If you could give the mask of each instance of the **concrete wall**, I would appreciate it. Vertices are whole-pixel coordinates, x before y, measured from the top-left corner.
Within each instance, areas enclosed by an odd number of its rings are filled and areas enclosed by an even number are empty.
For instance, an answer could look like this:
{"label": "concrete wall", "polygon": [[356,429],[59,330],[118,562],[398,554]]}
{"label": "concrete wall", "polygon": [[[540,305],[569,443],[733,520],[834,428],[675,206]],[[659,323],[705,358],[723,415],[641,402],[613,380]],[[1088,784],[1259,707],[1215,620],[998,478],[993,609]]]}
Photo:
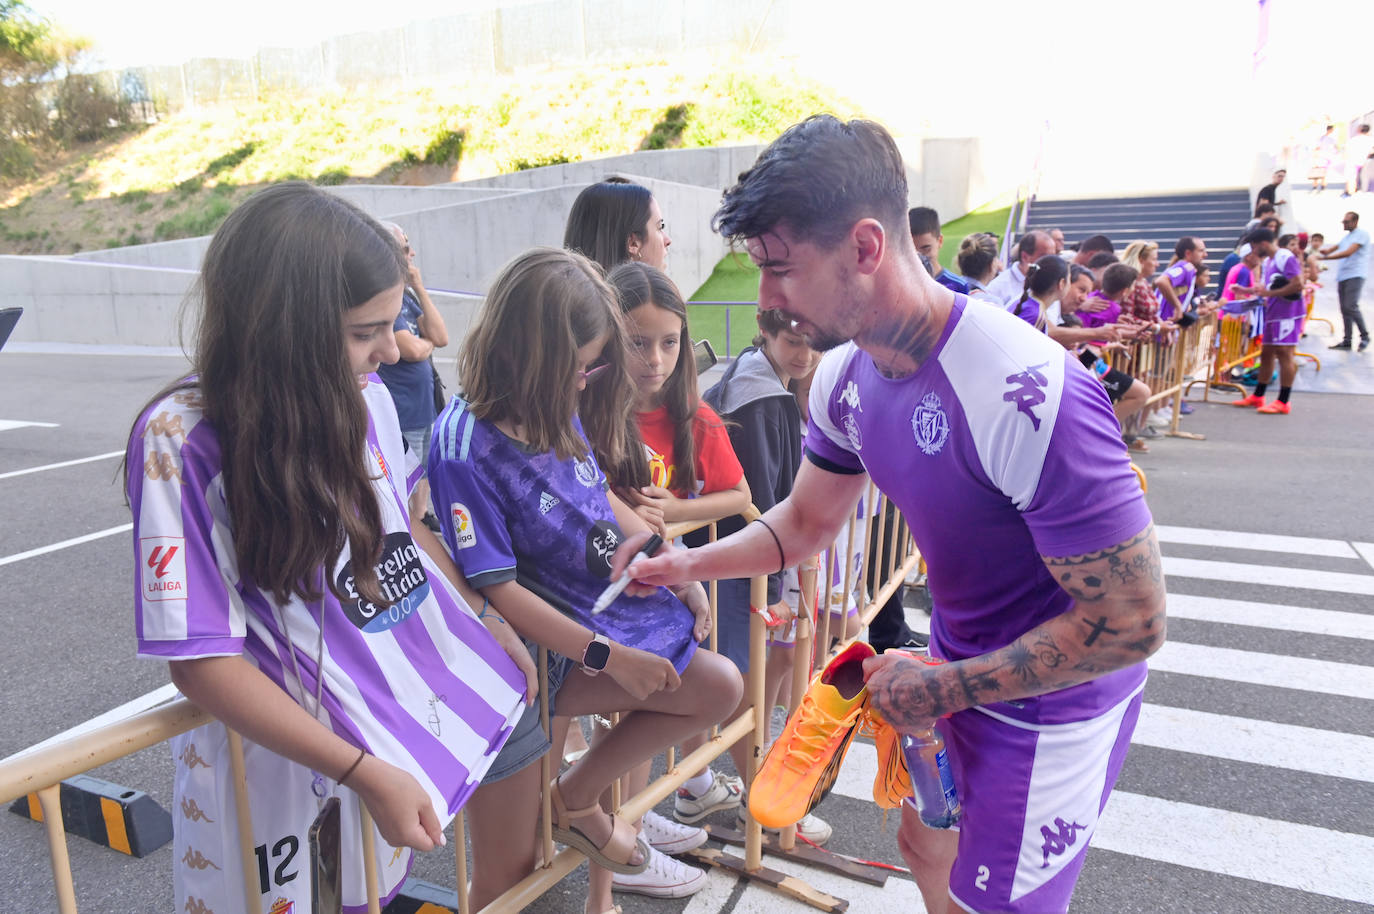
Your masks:
{"label": "concrete wall", "polygon": [[71,256],[73,261],[198,271],[211,236],[207,236],[77,253]]}
{"label": "concrete wall", "polygon": [[585,184],[598,182],[609,175],[630,173],[661,180],[722,190],[734,184],[740,172],[750,167],[764,147],[760,144],[739,146],[647,151],[529,169],[502,175],[459,182],[453,186],[480,188],[534,189],[554,187],[567,184]]}
{"label": "concrete wall", "polygon": [[0,256],[0,303],[25,307],[25,313],[11,337],[14,341],[145,346],[178,346],[178,311],[197,275],[192,271],[87,263],[62,259]]}

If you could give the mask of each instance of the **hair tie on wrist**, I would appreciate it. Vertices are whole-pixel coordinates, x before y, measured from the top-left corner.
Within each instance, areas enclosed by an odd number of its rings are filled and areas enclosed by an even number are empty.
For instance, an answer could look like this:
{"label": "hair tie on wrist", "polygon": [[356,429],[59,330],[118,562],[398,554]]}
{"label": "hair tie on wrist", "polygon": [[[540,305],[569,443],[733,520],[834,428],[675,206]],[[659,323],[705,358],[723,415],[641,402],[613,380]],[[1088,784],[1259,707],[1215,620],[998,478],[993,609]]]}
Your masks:
{"label": "hair tie on wrist", "polygon": [[360,749],[359,755],[352,764],[336,782],[340,785],[344,785],[348,777],[352,775],[367,755],[366,749]]}
{"label": "hair tie on wrist", "polygon": [[783,547],[781,546],[780,539],[770,526],[760,517],[752,521],[759,523],[765,527],[773,538],[778,551],[780,564],[778,572],[781,575],[785,570],[786,566]]}

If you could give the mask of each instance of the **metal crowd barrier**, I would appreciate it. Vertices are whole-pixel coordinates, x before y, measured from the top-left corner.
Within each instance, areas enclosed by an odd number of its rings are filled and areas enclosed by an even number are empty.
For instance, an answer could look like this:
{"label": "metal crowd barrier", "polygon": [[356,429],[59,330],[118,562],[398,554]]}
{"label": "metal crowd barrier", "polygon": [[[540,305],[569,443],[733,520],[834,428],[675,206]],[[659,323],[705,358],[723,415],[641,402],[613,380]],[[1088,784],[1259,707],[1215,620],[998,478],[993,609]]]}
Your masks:
{"label": "metal crowd barrier", "polygon": [[1148,386],[1151,393],[1142,412],[1148,413],[1165,407],[1166,402],[1171,408],[1171,419],[1168,434],[1175,437],[1198,438],[1203,437],[1179,430],[1182,405],[1187,389],[1199,377],[1209,377],[1209,366],[1213,359],[1214,342],[1218,337],[1217,316],[1213,313],[1178,331],[1127,343],[1124,349],[1109,351],[1107,360],[1113,368],[1130,375]]}
{"label": "metal crowd barrier", "polygon": [[[177,698],[164,705],[0,761],[0,805],[34,793],[42,809],[59,913],[74,914],[78,910],[59,795],[61,781],[148,748],[211,721],[212,717],[187,699]],[[795,711],[814,673],[855,639],[838,638],[832,647],[831,612],[819,612],[820,632],[816,631],[818,600],[809,598],[822,580],[824,604],[828,609],[833,584],[841,580],[843,593],[859,592],[859,616],[865,626],[921,561],[905,524],[894,514],[897,531],[882,550],[888,503],[871,484],[862,504],[870,508],[861,525],[851,521],[845,543],[836,542],[824,554],[824,574],[812,562],[801,565],[803,603],[798,615],[789,715]],[[674,792],[691,774],[713,761],[739,740],[747,738],[751,749],[744,782],[751,783],[761,759],[769,708],[763,707],[767,635],[761,611],[767,604],[766,575],[751,579],[750,670],[746,683],[750,709],[714,731],[708,743],[681,759],[668,749],[666,773],[620,805],[618,811],[633,821]],[[544,790],[540,825],[544,864],[482,910],[484,914],[520,911],[578,866],[585,857],[569,847],[554,853],[549,792]],[[231,765],[249,914],[260,914],[258,887],[250,876],[257,872],[240,736],[230,731]],[[748,876],[762,868],[762,828],[750,818],[746,824],[744,861],[715,854],[706,861]],[[361,822],[369,913],[381,913],[371,818],[364,807]],[[469,914],[464,820],[461,814],[454,821],[458,911]],[[804,902],[827,909],[837,900],[790,878],[777,888]],[[552,780],[562,747],[554,746],[541,762],[545,784]],[[713,622],[709,648],[715,650],[716,582],[708,583]],[[795,828],[782,833],[778,846],[786,852],[794,847]],[[867,569],[872,561],[880,582],[870,597]],[[675,537],[707,524],[670,526],[669,535]],[[547,669],[541,661],[540,691],[547,695]],[[747,521],[759,515],[752,506],[743,515]],[[814,635],[821,646],[810,663]],[[855,563],[856,543],[860,526],[864,531]],[[716,539],[716,523],[710,522],[710,540]],[[547,734],[549,722],[545,701],[543,723]],[[841,614],[847,607],[847,598],[841,601]]]}

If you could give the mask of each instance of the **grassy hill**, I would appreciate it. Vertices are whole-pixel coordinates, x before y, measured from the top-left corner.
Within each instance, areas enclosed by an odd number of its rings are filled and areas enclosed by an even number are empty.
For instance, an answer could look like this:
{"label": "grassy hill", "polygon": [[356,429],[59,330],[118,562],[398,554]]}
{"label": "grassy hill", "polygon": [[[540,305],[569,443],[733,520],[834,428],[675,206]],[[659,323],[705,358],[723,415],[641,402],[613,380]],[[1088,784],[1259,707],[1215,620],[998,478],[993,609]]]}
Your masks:
{"label": "grassy hill", "polygon": [[114,139],[68,149],[50,159],[36,179],[0,187],[0,253],[57,254],[200,235],[213,231],[237,202],[262,185],[292,178],[331,184],[354,182],[418,185],[480,177],[536,166],[650,149],[769,141],[790,123],[821,110],[849,118],[863,114],[854,104],[798,73],[789,61],[756,59],[728,61],[699,57],[676,61],[521,73],[481,82],[383,93],[264,98],[256,102],[183,112]]}

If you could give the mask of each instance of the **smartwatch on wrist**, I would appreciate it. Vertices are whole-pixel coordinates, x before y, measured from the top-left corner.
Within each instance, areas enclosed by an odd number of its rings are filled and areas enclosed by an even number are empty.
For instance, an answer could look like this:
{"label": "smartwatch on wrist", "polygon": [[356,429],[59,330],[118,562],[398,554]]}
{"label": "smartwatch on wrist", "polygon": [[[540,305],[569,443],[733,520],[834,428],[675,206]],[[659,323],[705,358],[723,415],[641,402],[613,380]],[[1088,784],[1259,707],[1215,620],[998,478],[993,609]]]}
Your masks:
{"label": "smartwatch on wrist", "polygon": [[609,640],[603,634],[595,634],[584,650],[581,665],[582,671],[590,676],[595,676],[605,669],[611,653]]}

